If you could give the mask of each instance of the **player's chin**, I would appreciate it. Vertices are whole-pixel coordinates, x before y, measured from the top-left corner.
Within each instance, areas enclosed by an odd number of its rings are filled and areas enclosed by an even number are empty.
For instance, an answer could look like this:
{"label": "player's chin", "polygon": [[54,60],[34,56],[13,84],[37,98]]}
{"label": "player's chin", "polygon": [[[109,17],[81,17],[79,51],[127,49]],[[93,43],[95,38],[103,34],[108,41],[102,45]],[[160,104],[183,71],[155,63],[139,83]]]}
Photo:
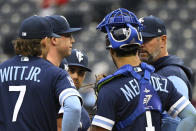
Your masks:
{"label": "player's chin", "polygon": [[70,47],[68,53],[70,55],[71,55],[72,49],[72,47]]}
{"label": "player's chin", "polygon": [[71,50],[70,50],[63,52],[63,54],[65,58],[71,55]]}
{"label": "player's chin", "polygon": [[71,51],[67,53],[67,56],[70,56],[71,55]]}
{"label": "player's chin", "polygon": [[80,87],[80,85],[75,83],[74,84],[77,89],[81,88]]}

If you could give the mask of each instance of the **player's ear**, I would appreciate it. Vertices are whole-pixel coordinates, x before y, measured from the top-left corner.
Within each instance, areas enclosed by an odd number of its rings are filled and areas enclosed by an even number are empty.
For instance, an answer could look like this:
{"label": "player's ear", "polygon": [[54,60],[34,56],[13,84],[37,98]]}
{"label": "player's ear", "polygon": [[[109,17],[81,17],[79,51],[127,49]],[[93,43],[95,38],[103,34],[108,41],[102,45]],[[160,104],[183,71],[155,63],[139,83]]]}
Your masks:
{"label": "player's ear", "polygon": [[41,41],[40,44],[44,47],[46,47],[47,43],[47,41],[48,37],[44,37]]}
{"label": "player's ear", "polygon": [[162,44],[163,47],[167,46],[166,45],[167,40],[167,36],[166,35],[162,35],[160,38],[160,40]]}
{"label": "player's ear", "polygon": [[52,45],[56,45],[58,40],[58,38],[52,37],[51,38],[51,43]]}
{"label": "player's ear", "polygon": [[110,53],[113,57],[117,57],[116,51],[114,51],[111,47],[110,49]]}
{"label": "player's ear", "polygon": [[166,41],[167,40],[167,36],[166,35],[162,35],[161,38],[162,41]]}
{"label": "player's ear", "polygon": [[114,50],[110,48],[110,50],[109,50],[111,55],[114,55],[115,51]]}

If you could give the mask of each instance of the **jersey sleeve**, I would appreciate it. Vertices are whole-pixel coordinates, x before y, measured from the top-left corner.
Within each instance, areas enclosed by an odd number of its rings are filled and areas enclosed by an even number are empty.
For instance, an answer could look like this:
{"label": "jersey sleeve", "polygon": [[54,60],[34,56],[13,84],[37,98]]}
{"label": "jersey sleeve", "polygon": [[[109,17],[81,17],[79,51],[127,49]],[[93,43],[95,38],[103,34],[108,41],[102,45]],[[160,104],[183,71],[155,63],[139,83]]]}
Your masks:
{"label": "jersey sleeve", "polygon": [[165,100],[166,109],[171,116],[175,118],[186,106],[190,103],[189,100],[186,99],[186,97],[179,93],[176,88],[175,88],[170,80],[168,80],[168,98],[166,99]]}
{"label": "jersey sleeve", "polygon": [[97,106],[97,112],[93,119],[92,124],[93,125],[101,127],[108,130],[112,130],[113,127],[115,123],[115,114],[117,113],[115,113],[117,97],[115,94],[116,93],[109,88],[107,87],[102,87],[102,88],[99,93],[98,95]]}
{"label": "jersey sleeve", "polygon": [[82,105],[82,98],[79,93],[76,89],[76,88],[73,81],[69,75],[68,73],[63,70],[59,73],[59,74],[58,78],[56,82],[55,89],[56,95],[59,100],[60,105],[63,106],[63,103],[66,98],[70,96],[78,96],[80,99]]}
{"label": "jersey sleeve", "polygon": [[189,99],[189,97],[188,88],[186,84],[180,77],[176,76],[169,76],[168,78],[173,84],[176,88],[178,92],[179,92],[188,99]]}

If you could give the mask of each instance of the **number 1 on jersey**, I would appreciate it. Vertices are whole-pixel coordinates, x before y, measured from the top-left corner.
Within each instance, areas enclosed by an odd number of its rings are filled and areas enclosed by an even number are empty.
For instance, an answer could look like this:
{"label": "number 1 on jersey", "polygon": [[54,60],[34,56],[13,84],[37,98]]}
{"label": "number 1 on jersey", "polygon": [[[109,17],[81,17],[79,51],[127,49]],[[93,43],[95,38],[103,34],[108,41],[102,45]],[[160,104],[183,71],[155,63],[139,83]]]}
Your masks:
{"label": "number 1 on jersey", "polygon": [[16,103],[15,106],[13,113],[12,122],[15,122],[17,118],[18,113],[22,104],[26,90],[26,86],[24,85],[20,86],[9,86],[9,91],[19,91],[20,93]]}
{"label": "number 1 on jersey", "polygon": [[152,126],[152,121],[151,112],[150,111],[146,111],[146,116],[147,124],[146,131],[155,131],[155,129],[153,125]]}

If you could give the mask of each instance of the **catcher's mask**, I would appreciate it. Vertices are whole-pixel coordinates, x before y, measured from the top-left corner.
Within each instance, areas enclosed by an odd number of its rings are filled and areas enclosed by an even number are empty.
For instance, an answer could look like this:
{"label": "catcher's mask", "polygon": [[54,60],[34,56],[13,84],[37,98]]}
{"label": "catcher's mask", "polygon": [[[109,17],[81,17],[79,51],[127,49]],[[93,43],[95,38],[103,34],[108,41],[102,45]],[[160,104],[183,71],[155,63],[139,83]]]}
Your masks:
{"label": "catcher's mask", "polygon": [[141,45],[143,42],[141,35],[141,32],[143,27],[135,15],[131,12],[123,8],[120,8],[108,14],[103,20],[97,27],[97,29],[105,33],[107,33],[107,36],[111,44],[106,48],[112,48],[117,50],[127,45],[133,44],[137,44]]}

